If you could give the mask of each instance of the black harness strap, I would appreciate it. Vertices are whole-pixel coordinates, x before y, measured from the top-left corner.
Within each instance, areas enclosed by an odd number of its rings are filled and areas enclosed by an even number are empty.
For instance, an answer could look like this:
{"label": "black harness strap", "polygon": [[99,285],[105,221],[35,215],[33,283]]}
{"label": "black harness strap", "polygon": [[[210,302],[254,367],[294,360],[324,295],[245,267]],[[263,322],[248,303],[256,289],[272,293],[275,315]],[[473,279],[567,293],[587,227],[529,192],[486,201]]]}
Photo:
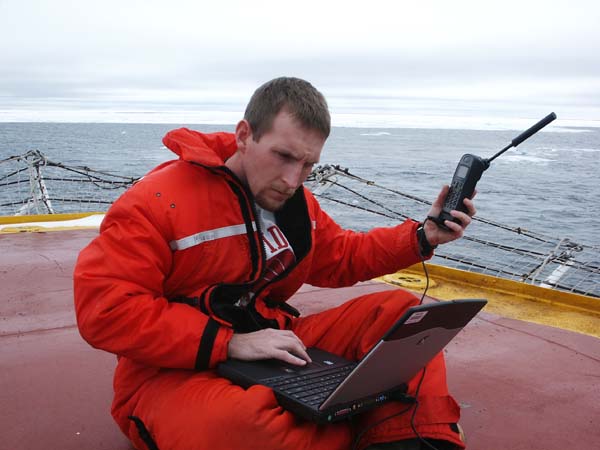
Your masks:
{"label": "black harness strap", "polygon": [[147,446],[149,450],[159,450],[158,446],[152,438],[150,434],[142,420],[138,417],[132,415],[127,417],[134,422],[138,431],[139,435],[142,440]]}
{"label": "black harness strap", "polygon": [[209,368],[210,358],[215,340],[220,327],[217,321],[209,317],[209,319],[202,335],[196,359],[195,368],[198,370],[205,370]]}

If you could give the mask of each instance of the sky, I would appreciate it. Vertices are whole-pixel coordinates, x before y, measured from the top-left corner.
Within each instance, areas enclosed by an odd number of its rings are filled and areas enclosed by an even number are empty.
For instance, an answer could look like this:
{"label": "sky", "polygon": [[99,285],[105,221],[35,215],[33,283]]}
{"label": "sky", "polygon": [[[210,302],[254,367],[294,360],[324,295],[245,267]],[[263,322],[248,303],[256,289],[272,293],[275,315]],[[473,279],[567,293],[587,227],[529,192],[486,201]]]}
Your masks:
{"label": "sky", "polygon": [[395,126],[431,126],[508,127],[536,120],[555,110],[562,126],[600,126],[600,1],[462,1],[304,0],[300,2],[273,1],[133,0],[76,1],[0,0],[0,121],[120,121],[233,123],[238,120],[253,90],[268,79],[284,75],[306,78],[325,94],[330,104],[334,125]]}

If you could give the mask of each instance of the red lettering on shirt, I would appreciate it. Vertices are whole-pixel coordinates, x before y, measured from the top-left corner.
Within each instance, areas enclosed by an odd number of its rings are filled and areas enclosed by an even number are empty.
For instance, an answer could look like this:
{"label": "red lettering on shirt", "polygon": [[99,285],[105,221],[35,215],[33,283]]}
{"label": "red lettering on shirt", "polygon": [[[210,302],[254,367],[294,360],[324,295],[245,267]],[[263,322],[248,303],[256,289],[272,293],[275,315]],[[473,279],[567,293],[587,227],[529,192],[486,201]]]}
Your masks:
{"label": "red lettering on shirt", "polygon": [[289,243],[280,229],[276,226],[272,226],[267,229],[269,236],[265,232],[262,237],[264,242],[269,248],[272,253],[282,250],[289,247]]}

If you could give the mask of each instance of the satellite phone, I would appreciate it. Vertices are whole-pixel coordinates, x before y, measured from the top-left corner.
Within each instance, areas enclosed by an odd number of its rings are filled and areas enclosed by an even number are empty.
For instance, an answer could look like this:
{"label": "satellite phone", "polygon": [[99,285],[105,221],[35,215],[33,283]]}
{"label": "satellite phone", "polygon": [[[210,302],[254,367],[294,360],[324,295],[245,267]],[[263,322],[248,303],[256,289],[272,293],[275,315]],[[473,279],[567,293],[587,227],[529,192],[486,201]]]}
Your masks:
{"label": "satellite phone", "polygon": [[459,220],[450,215],[450,210],[458,210],[466,213],[467,209],[462,201],[466,198],[471,198],[474,192],[475,187],[482,174],[489,166],[492,161],[512,147],[517,146],[557,118],[556,114],[552,112],[534,125],[512,140],[510,144],[489,159],[484,159],[478,156],[471,154],[464,154],[461,158],[455,171],[449,191],[443,204],[441,214],[436,218],[430,218],[439,226],[445,229],[449,229],[444,224],[445,219],[460,224]]}

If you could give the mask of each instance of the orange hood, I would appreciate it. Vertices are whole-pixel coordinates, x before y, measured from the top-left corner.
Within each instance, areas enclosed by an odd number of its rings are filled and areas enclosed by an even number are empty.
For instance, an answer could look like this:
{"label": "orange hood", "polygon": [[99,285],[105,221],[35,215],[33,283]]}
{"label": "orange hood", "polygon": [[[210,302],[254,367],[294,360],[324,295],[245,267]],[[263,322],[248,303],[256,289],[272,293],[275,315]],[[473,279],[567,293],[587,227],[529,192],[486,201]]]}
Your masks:
{"label": "orange hood", "polygon": [[219,132],[207,134],[202,133],[186,128],[180,128],[171,131],[166,134],[163,139],[163,144],[177,155],[183,160],[198,163],[208,167],[222,166],[225,161],[234,154],[237,149],[234,133]]}

